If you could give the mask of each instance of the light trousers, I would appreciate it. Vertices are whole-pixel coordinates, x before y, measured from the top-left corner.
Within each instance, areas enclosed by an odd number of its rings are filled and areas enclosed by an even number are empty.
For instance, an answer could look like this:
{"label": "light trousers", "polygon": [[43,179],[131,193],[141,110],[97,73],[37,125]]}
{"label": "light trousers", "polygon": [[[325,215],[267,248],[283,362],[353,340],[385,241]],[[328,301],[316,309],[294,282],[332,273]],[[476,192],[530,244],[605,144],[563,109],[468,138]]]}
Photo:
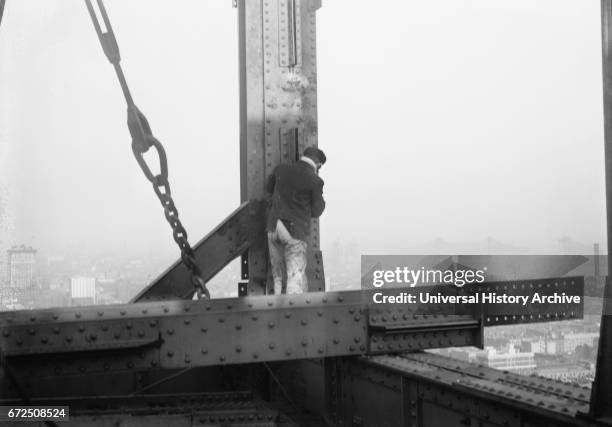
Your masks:
{"label": "light trousers", "polygon": [[307,258],[306,254],[307,242],[293,238],[282,222],[278,220],[274,231],[268,233],[268,242],[274,288],[274,292],[277,296],[282,293],[282,289],[283,271],[286,271],[287,279],[286,294],[298,294],[307,292],[307,279],[306,272]]}

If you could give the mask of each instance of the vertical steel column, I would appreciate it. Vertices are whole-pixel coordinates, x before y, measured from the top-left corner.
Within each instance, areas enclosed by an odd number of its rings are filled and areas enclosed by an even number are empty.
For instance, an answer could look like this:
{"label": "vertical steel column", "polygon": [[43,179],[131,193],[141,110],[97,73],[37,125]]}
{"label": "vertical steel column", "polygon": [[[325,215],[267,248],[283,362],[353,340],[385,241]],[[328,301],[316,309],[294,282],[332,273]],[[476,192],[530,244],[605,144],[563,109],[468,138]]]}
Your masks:
{"label": "vertical steel column", "polygon": [[[612,0],[601,0],[602,20],[602,52],[603,74],[604,123],[606,194],[608,262],[608,269],[612,264]],[[610,274],[608,273],[605,285],[602,313],[595,380],[593,384],[590,405],[590,412],[594,417],[612,416],[612,318],[610,314],[612,310],[612,291],[610,283]]]}
{"label": "vertical steel column", "polygon": [[[316,74],[316,11],[320,6],[320,0],[238,0],[240,91],[240,135],[241,201],[265,198],[265,182],[279,163],[295,161],[304,148],[318,145]],[[267,243],[263,240],[251,247],[243,259],[243,279],[248,279],[247,294],[263,294],[270,288],[268,277]],[[319,234],[318,221],[313,221],[311,236],[309,243],[309,287],[311,291],[324,290],[323,266],[319,246]]]}

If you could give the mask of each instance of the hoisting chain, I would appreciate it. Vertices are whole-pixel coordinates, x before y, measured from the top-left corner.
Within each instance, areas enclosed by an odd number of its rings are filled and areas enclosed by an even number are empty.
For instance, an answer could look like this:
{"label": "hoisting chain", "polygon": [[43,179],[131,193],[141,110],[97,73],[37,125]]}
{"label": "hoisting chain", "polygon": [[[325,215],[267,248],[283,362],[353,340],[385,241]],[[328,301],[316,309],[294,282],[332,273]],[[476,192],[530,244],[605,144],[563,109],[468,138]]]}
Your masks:
{"label": "hoisting chain", "polygon": [[[85,1],[95,29],[105,54],[115,70],[127,104],[128,127],[132,138],[132,150],[135,157],[146,178],[153,184],[153,188],[163,207],[165,216],[172,229],[174,239],[181,251],[181,260],[191,273],[191,280],[196,292],[198,299],[204,297],[209,299],[210,295],[202,277],[202,272],[196,262],[193,250],[188,241],[187,233],[178,217],[178,212],[171,195],[170,185],[168,179],[167,157],[164,149],[160,141],[154,137],[147,119],[134,103],[122,69],[120,65],[120,55],[118,45],[102,0],[96,0],[106,29],[103,33],[100,23],[90,0]],[[152,146],[156,150],[159,159],[160,171],[159,175],[154,175],[143,156]]]}

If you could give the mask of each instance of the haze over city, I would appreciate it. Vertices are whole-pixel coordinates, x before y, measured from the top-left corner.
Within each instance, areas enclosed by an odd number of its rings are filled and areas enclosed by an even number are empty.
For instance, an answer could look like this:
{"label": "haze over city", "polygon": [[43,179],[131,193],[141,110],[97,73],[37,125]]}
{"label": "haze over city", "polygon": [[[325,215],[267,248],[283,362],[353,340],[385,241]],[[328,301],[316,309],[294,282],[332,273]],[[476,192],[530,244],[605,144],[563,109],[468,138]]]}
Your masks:
{"label": "haze over city", "polygon": [[[322,170],[328,207],[321,221],[322,247],[355,242],[362,253],[419,250],[437,239],[453,243],[459,252],[490,237],[516,248],[516,252],[557,253],[563,235],[587,246],[598,241],[605,251],[605,221],[599,3],[574,0],[513,1],[471,0],[436,3],[384,1],[374,8],[364,0],[324,1],[318,16],[319,143],[330,159]],[[0,157],[3,242],[31,245],[47,253],[78,252],[154,252],[176,257],[174,243],[157,200],[131,154],[124,102],[112,69],[104,57],[82,0],[33,0],[7,3],[0,39]],[[187,0],[174,4],[158,1],[126,2],[108,0],[107,5],[121,49],[122,62],[137,104],[149,119],[155,135],[166,145],[172,188],[179,211],[192,241],[197,241],[239,204],[237,21],[231,2]]]}

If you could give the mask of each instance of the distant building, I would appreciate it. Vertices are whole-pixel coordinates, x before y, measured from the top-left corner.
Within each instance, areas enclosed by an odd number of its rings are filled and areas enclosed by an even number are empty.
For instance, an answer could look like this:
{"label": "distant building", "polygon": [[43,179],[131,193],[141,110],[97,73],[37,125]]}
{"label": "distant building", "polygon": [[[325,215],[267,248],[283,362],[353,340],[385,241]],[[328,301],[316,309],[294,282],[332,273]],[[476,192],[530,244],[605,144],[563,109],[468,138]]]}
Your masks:
{"label": "distant building", "polygon": [[8,275],[7,280],[9,288],[20,289],[30,289],[34,286],[34,282],[36,261],[36,250],[31,247],[22,246],[14,246],[7,250],[7,271]]}
{"label": "distant building", "polygon": [[526,353],[516,352],[513,347],[510,347],[509,352],[499,353],[492,348],[488,348],[476,356],[476,362],[495,369],[512,371],[515,372],[532,372],[536,367],[535,361],[533,353]]}
{"label": "distant building", "polygon": [[72,305],[91,305],[96,303],[96,279],[92,277],[73,277],[70,281],[70,294]]}
{"label": "distant building", "polygon": [[573,353],[578,346],[587,345],[592,347],[595,346],[599,337],[599,332],[591,332],[589,333],[571,333],[565,334],[563,338],[564,342],[564,352],[569,353]]}
{"label": "distant building", "polygon": [[546,341],[542,339],[532,339],[530,340],[525,340],[521,341],[520,345],[518,346],[521,352],[530,353],[528,352],[535,353],[546,353]]}
{"label": "distant building", "polygon": [[546,345],[546,352],[547,354],[556,355],[564,354],[565,352],[565,345],[563,338],[558,338],[556,339],[551,339],[547,340]]}

